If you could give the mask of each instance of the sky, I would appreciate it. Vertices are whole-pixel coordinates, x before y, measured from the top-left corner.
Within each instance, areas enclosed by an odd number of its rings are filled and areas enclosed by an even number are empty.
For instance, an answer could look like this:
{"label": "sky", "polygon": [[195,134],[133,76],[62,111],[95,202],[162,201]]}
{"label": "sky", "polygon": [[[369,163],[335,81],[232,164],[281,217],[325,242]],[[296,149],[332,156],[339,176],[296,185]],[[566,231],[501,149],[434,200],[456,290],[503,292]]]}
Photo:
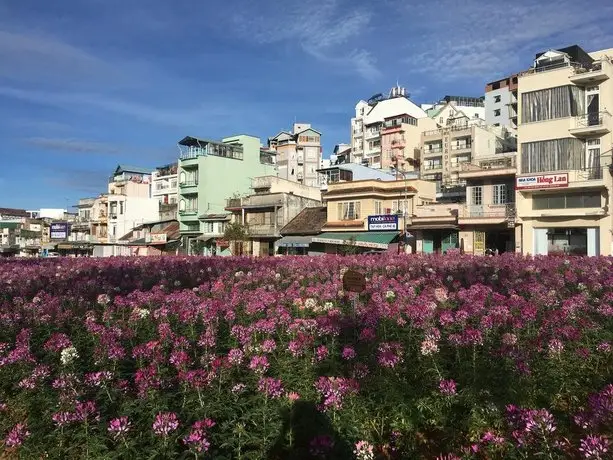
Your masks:
{"label": "sky", "polygon": [[265,139],[291,127],[293,121],[308,122],[321,132],[326,157],[337,143],[349,141],[350,122],[356,102],[387,91],[398,82],[407,89],[415,103],[433,102],[447,94],[482,96],[485,83],[529,67],[536,52],[578,44],[588,51],[613,47],[613,1],[595,0],[587,7],[575,0],[520,0],[513,2],[498,0],[380,0],[374,3],[360,0],[64,0],[0,0],[0,207],[38,208],[64,208],[76,204],[79,197],[95,196],[106,191],[108,177],[119,163],[152,168],[177,160],[177,141],[187,135],[215,139],[245,132]]}

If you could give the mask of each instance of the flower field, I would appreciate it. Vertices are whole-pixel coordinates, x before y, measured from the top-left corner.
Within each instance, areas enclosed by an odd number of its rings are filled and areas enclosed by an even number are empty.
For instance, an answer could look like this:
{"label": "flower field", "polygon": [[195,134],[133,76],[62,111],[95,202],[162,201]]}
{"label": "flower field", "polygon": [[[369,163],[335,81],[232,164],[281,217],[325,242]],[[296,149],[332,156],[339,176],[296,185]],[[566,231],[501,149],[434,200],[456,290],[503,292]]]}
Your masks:
{"label": "flower field", "polygon": [[[0,261],[0,458],[123,459],[307,459],[451,459],[611,458],[613,435],[613,259],[604,258],[523,258],[512,255],[480,258],[456,255],[441,256],[388,256],[249,258],[131,258]],[[366,290],[360,294],[344,292],[340,275],[349,268],[367,276]]]}

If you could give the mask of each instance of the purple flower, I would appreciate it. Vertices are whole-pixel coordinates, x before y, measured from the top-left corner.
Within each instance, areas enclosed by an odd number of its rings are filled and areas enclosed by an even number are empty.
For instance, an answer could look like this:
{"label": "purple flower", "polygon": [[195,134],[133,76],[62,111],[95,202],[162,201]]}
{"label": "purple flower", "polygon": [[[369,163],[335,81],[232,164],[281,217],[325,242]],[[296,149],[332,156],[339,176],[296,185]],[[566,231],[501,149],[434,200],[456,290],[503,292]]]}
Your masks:
{"label": "purple flower", "polygon": [[384,342],[379,345],[377,358],[379,363],[382,367],[394,368],[403,362],[403,354],[404,350],[402,344],[395,342]]}
{"label": "purple flower", "polygon": [[439,385],[439,387],[440,393],[446,396],[451,396],[456,394],[456,385],[455,381],[450,379],[451,380],[440,380]]}
{"label": "purple flower", "polygon": [[351,360],[355,358],[356,357],[356,353],[353,347],[349,346],[345,346],[343,349],[342,354],[342,358],[345,360]]}
{"label": "purple flower", "polygon": [[258,383],[258,391],[264,394],[269,398],[280,398],[283,394],[283,388],[281,380],[268,377],[266,378],[261,378]]}
{"label": "purple flower", "polygon": [[17,447],[21,446],[25,439],[30,436],[30,432],[28,431],[26,423],[17,423],[9,432],[5,439],[4,443],[8,448]]}
{"label": "purple flower", "polygon": [[358,389],[357,381],[340,377],[320,377],[314,384],[315,388],[323,399],[320,409],[324,411],[331,409],[338,410],[342,409],[342,404],[345,397],[357,393]]}
{"label": "purple flower", "polygon": [[262,375],[266,373],[270,365],[266,356],[253,356],[248,367],[252,370],[257,374]]}
{"label": "purple flower", "polygon": [[309,450],[312,456],[317,457],[326,458],[327,454],[331,451],[334,446],[334,442],[330,436],[326,435],[321,435],[314,438],[310,441],[310,445]]}
{"label": "purple flower", "polygon": [[156,435],[166,437],[178,428],[179,424],[178,418],[176,414],[171,412],[159,412],[156,417],[152,426],[153,430]]}
{"label": "purple flower", "polygon": [[117,418],[111,420],[108,425],[108,432],[112,434],[112,435],[115,440],[126,435],[130,429],[131,423],[126,415],[121,417]]}
{"label": "purple flower", "polygon": [[598,436],[588,435],[586,438],[581,440],[579,450],[583,458],[588,459],[598,459],[596,460],[604,459],[609,447],[609,443],[608,439],[603,436]]}
{"label": "purple flower", "polygon": [[315,361],[319,362],[324,360],[328,357],[329,353],[328,349],[326,346],[322,345],[315,350]]}

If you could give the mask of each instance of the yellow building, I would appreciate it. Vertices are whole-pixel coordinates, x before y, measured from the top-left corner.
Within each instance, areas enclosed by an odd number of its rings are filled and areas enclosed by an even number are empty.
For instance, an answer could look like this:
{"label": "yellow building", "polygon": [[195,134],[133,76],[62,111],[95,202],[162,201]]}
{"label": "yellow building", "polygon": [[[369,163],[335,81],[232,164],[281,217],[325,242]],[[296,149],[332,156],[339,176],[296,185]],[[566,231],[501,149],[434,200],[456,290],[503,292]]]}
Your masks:
{"label": "yellow building", "polygon": [[612,225],[610,207],[612,180],[610,172],[613,122],[610,112],[613,108],[613,49],[587,53],[578,46],[538,53],[531,69],[519,75],[518,86],[518,109],[519,115],[518,136],[519,152],[517,164],[516,191],[517,222],[516,227],[517,252],[534,255],[559,253],[585,255],[610,255],[612,250],[611,235]]}
{"label": "yellow building", "polygon": [[[335,253],[342,247],[351,245],[356,247],[358,251],[369,250],[383,250],[390,249],[390,245],[398,240],[399,231],[412,225],[412,218],[420,206],[434,202],[436,195],[436,183],[408,178],[404,180],[381,181],[377,180],[362,180],[330,184],[323,198],[327,208],[327,222],[324,228],[324,233],[313,238],[313,242],[326,244],[326,252]],[[371,225],[369,232],[369,216],[385,216],[397,216],[397,225],[391,223]],[[391,217],[390,221],[396,219]]]}

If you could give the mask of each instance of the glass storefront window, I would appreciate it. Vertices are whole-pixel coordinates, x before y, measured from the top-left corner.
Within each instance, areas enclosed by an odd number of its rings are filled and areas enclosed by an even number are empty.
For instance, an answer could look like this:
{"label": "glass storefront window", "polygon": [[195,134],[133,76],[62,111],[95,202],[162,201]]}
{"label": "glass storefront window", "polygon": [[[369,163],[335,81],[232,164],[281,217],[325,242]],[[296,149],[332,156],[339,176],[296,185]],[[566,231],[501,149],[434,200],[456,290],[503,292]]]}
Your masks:
{"label": "glass storefront window", "polygon": [[569,229],[559,228],[548,229],[547,235],[548,239],[548,254],[588,255],[588,228],[573,228]]}

